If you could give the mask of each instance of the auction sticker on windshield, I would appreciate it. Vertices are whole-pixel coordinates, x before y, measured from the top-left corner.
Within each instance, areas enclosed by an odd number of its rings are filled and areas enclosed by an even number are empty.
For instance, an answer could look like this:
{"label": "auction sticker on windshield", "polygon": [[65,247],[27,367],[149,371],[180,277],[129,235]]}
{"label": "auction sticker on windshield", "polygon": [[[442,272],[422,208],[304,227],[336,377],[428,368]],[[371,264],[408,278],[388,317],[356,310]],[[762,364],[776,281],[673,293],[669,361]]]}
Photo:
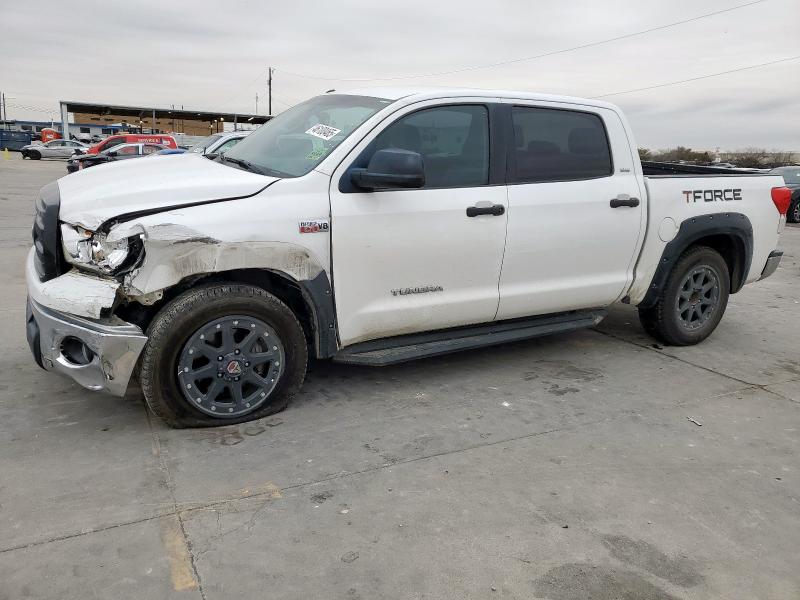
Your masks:
{"label": "auction sticker on windshield", "polygon": [[338,134],[341,130],[333,127],[322,124],[316,124],[305,132],[305,133],[322,139],[327,141],[331,139]]}

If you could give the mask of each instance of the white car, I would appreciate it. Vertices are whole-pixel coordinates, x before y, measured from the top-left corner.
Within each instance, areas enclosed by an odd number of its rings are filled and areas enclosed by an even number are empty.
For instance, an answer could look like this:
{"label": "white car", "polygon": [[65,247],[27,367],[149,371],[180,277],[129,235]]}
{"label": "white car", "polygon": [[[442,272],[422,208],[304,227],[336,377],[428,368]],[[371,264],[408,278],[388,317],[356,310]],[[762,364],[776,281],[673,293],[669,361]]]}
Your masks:
{"label": "white car", "polygon": [[63,140],[59,139],[43,143],[26,145],[20,150],[23,157],[35,160],[43,158],[70,158],[73,154],[86,152],[89,147],[87,144],[72,140]]}
{"label": "white car", "polygon": [[250,131],[241,131],[213,134],[209,136],[189,147],[188,152],[198,154],[220,154],[226,152],[252,132]]}
{"label": "white car", "polygon": [[781,176],[752,173],[717,175],[705,167],[641,164],[632,130],[618,107],[596,100],[518,92],[378,88],[317,96],[282,113],[224,154],[213,159],[191,155],[122,162],[64,177],[41,190],[26,271],[28,291],[27,332],[34,358],[44,369],[64,374],[88,388],[123,396],[135,371],[150,409],[175,427],[238,423],[282,410],[303,383],[308,355],[352,364],[381,365],[596,325],[614,302],[636,305],[645,329],[664,343],[696,344],[711,334],[724,314],[729,295],[775,271],[783,253],[776,250],[791,196]]}

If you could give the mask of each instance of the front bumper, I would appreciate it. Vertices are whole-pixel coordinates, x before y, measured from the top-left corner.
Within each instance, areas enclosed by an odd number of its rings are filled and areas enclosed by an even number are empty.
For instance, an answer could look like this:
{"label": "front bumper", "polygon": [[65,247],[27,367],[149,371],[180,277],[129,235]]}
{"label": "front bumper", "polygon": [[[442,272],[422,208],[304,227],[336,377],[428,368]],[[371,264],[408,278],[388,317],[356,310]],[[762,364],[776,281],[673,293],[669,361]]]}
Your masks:
{"label": "front bumper", "polygon": [[779,251],[774,251],[770,253],[770,254],[762,271],[761,275],[758,279],[764,279],[768,277],[774,273],[777,269],[783,256],[783,252]]}
{"label": "front bumper", "polygon": [[[49,309],[28,298],[26,314],[26,330],[28,342],[35,360],[43,369],[67,375],[87,389],[106,391],[116,396],[124,396],[131,377],[147,338],[139,327],[118,319],[91,320]],[[67,346],[80,347],[81,343],[89,350],[81,353],[77,360],[74,351],[67,350]]]}
{"label": "front bumper", "polygon": [[110,315],[119,285],[116,281],[90,275],[73,270],[44,282],[40,280],[35,267],[35,252],[32,248],[26,260],[26,276],[28,292],[26,327],[28,342],[37,364],[46,370],[65,374],[87,389],[106,391],[119,397],[124,395],[142,349],[147,339],[140,328]]}

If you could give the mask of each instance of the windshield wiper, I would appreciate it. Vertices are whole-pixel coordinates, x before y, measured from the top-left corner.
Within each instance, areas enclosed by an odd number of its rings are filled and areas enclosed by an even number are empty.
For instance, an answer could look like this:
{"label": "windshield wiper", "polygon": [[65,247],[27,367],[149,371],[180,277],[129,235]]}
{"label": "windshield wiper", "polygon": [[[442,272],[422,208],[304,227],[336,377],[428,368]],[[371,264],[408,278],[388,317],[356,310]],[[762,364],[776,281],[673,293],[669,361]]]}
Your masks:
{"label": "windshield wiper", "polygon": [[223,154],[219,156],[221,161],[226,162],[230,162],[236,165],[245,170],[259,174],[264,175],[266,174],[261,168],[248,161],[242,159],[232,158],[226,156]]}
{"label": "windshield wiper", "polygon": [[275,169],[264,167],[242,159],[228,157],[224,154],[220,154],[211,160],[219,162],[230,162],[248,171],[263,175],[281,178],[292,177],[292,175]]}

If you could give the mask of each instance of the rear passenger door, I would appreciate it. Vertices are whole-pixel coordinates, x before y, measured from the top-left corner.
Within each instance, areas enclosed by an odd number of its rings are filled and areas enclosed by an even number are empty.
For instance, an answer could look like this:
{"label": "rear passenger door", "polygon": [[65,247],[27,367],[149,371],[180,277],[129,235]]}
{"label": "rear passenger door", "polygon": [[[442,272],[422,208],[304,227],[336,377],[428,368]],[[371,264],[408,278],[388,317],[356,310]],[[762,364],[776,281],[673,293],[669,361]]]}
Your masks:
{"label": "rear passenger door", "polygon": [[642,197],[631,151],[621,119],[610,109],[561,104],[508,101],[513,132],[509,154],[508,177],[509,222],[500,285],[500,300],[497,319],[505,319],[607,305],[618,299],[630,281],[644,218],[643,203],[633,206]]}

